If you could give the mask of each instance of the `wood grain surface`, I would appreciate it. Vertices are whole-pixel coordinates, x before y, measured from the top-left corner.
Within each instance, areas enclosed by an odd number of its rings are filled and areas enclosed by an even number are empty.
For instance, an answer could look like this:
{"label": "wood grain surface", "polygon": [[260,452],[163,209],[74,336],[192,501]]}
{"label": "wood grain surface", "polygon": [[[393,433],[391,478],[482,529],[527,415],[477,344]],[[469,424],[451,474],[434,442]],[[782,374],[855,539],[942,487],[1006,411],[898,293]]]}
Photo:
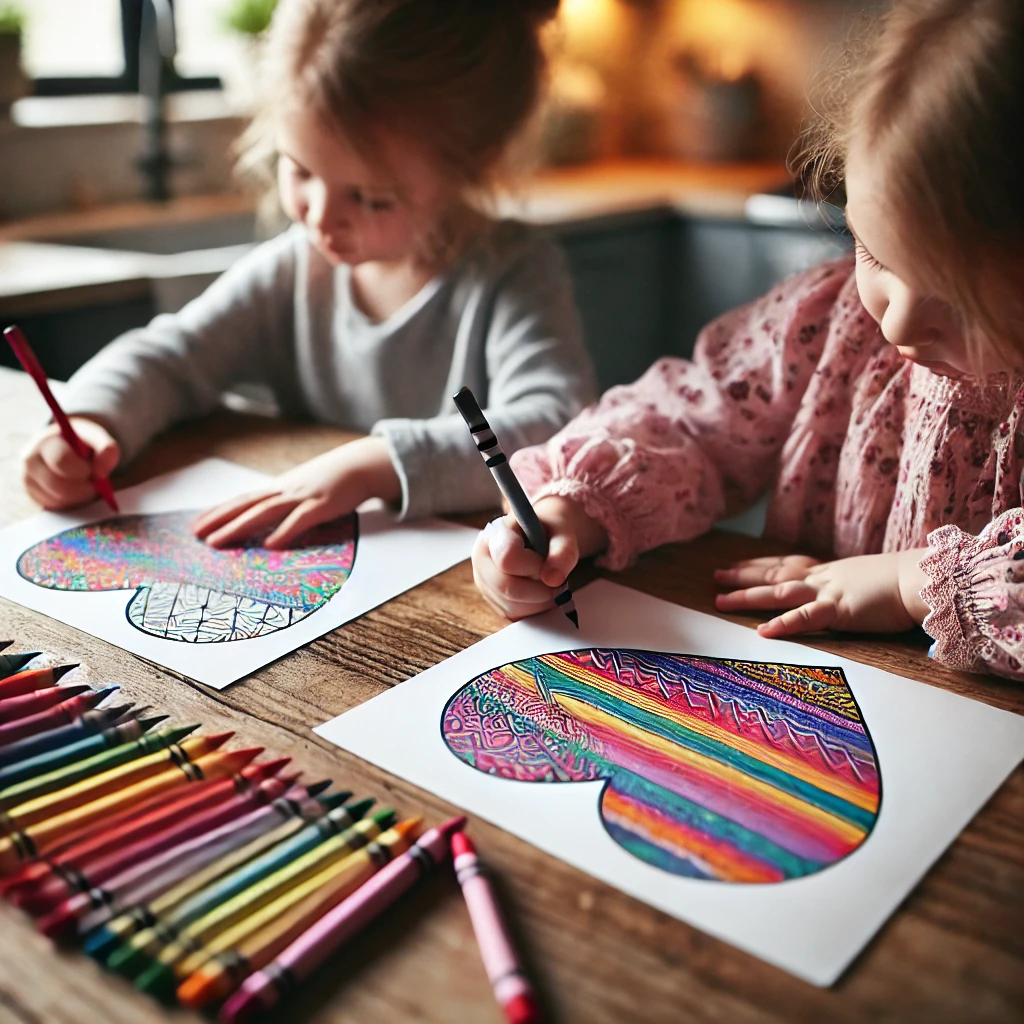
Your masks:
{"label": "wood grain surface", "polygon": [[[474,821],[472,833],[497,875],[547,1014],[552,1022],[718,1022],[748,1024],[788,1021],[1019,1022],[1024,1014],[1024,773],[1019,768],[914,891],[835,987],[821,991],[620,893],[484,822]],[[0,601],[0,636],[85,664],[95,682],[119,681],[130,698],[169,711],[175,722],[202,721],[210,729],[233,728],[242,740],[294,758],[314,778],[325,777],[435,822],[458,809],[333,747],[312,733],[313,727],[450,656],[505,624],[480,601],[465,563],[218,693],[37,613]],[[452,872],[442,870],[403,899],[317,974],[273,1019],[291,1022],[415,1022],[501,1024]],[[132,1024],[204,1018],[163,1010],[79,954],[57,954],[18,913],[3,905],[0,909],[0,1024]],[[120,487],[212,454],[273,473],[335,444],[346,435],[328,428],[224,415],[172,431],[117,483]],[[694,543],[662,549],[645,557],[619,581],[671,601],[714,614],[712,569],[729,561],[774,550],[765,542],[714,532]],[[1024,703],[1022,687],[998,679],[954,673],[930,662],[923,633],[891,638],[816,636],[811,645],[1020,713]],[[19,449],[44,420],[44,405],[24,375],[0,370],[0,526],[35,512],[20,486]]]}

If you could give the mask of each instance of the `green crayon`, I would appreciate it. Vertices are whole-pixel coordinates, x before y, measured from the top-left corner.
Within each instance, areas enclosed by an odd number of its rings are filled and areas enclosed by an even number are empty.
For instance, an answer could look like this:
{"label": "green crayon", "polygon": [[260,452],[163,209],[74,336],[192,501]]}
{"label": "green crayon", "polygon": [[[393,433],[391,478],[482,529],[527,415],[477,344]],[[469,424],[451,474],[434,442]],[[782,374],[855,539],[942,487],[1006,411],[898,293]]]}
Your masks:
{"label": "green crayon", "polygon": [[0,790],[0,808],[8,808],[59,790],[102,772],[164,749],[178,742],[198,728],[198,724],[175,728],[163,728],[112,748],[63,765],[45,773],[31,777]]}

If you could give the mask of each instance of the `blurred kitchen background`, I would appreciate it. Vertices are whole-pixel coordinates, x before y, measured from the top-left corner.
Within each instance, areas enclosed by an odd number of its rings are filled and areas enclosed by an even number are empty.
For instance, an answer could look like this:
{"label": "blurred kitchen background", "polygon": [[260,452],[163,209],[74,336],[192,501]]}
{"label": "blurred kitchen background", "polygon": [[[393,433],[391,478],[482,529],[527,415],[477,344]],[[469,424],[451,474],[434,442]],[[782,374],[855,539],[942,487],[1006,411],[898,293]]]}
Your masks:
{"label": "blurred kitchen background", "polygon": [[[712,317],[763,292],[779,279],[849,248],[834,220],[795,198],[784,161],[808,113],[807,93],[822,59],[885,4],[871,0],[563,0],[560,16],[548,31],[553,60],[550,96],[530,133],[532,160],[496,197],[498,211],[545,225],[564,245],[602,387],[635,378],[661,353],[688,354],[699,328]],[[232,177],[233,147],[252,98],[256,59],[272,0],[0,0],[0,321],[21,323],[52,377],[63,379],[116,334],[187,302],[269,229],[256,223],[255,202]]]}

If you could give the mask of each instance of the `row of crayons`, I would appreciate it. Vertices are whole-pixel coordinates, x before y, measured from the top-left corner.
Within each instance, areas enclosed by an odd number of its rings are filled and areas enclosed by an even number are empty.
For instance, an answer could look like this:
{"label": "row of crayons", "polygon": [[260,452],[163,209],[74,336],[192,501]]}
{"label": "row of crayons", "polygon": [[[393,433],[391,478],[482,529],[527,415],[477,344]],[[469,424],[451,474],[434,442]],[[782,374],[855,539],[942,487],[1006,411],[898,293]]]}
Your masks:
{"label": "row of crayons", "polygon": [[539,1020],[536,1001],[522,973],[488,882],[458,818],[421,833],[420,818],[399,820],[394,810],[348,792],[330,792],[331,782],[304,783],[287,758],[258,761],[263,748],[223,749],[233,733],[197,734],[198,725],[175,727],[130,705],[104,706],[117,690],[61,682],[77,665],[35,667],[40,652],[0,653],[0,895],[34,918],[38,929],[58,944],[81,942],[86,953],[162,1002],[199,1009],[222,1003],[218,1019],[226,1024],[241,1024],[271,1009],[336,950],[432,868],[452,854],[496,998],[513,1024]]}

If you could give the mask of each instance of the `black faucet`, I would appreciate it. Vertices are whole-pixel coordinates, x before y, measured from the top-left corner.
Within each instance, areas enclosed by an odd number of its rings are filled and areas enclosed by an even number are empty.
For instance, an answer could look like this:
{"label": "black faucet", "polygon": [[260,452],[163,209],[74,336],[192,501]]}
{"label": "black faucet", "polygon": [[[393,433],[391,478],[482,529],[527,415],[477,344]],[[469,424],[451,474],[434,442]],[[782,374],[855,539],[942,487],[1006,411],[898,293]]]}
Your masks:
{"label": "black faucet", "polygon": [[167,80],[173,69],[172,63],[176,50],[176,33],[173,10],[170,0],[142,0],[141,20],[139,40],[139,91],[143,101],[143,149],[137,164],[145,180],[145,198],[162,203],[170,198],[169,172],[174,163],[167,148],[164,108]]}

